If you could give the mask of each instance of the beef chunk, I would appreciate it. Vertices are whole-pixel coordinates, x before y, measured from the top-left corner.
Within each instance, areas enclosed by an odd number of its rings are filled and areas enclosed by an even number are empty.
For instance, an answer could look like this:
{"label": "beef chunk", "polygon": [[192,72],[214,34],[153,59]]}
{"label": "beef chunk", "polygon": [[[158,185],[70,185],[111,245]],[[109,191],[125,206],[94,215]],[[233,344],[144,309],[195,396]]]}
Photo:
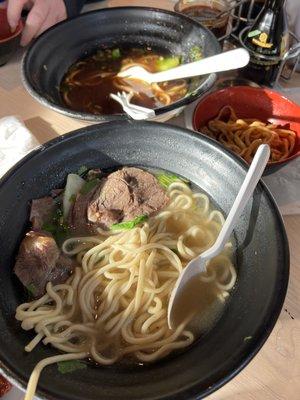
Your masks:
{"label": "beef chunk", "polygon": [[49,221],[51,218],[55,210],[56,206],[56,204],[52,197],[44,197],[44,198],[33,200],[32,201],[30,216],[30,220],[32,224],[32,229],[35,230],[41,230],[44,223]]}
{"label": "beef chunk", "polygon": [[44,232],[31,231],[27,233],[20,246],[15,265],[14,271],[24,286],[31,289],[30,290],[35,297],[41,297],[45,292],[46,284],[49,282],[56,284],[65,282],[72,272],[73,266],[73,260],[61,253],[52,235]]}
{"label": "beef chunk", "polygon": [[96,233],[96,228],[93,224],[88,221],[87,216],[87,209],[90,201],[94,194],[96,187],[89,192],[90,193],[84,194],[78,193],[75,200],[73,205],[70,210],[68,217],[68,224],[73,234],[81,235],[88,234],[92,234]]}
{"label": "beef chunk", "polygon": [[95,191],[88,206],[87,213],[88,220],[105,228],[109,228],[112,224],[124,221],[129,221],[140,215],[147,215],[151,216],[161,210],[168,203],[168,198],[156,179],[152,174],[137,168],[131,167],[127,167],[110,174],[107,178],[103,179],[98,187]]}

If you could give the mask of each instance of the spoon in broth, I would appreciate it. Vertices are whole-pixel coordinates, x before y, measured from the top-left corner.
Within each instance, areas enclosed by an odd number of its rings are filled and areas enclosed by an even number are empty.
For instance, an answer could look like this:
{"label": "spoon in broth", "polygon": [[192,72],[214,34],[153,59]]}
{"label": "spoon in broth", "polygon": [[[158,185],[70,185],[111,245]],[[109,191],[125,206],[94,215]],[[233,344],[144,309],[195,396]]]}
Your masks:
{"label": "spoon in broth", "polygon": [[270,147],[265,144],[259,146],[244,180],[231,209],[219,234],[213,246],[189,262],[180,275],[171,294],[168,307],[168,324],[170,329],[173,329],[185,320],[196,313],[197,301],[194,300],[197,298],[197,290],[199,290],[198,280],[199,274],[207,272],[207,262],[221,252],[228,241],[243,211],[254,191],[264,171],[270,156]]}
{"label": "spoon in broth", "polygon": [[249,63],[250,57],[248,51],[243,48],[239,48],[193,62],[181,65],[177,67],[169,69],[165,71],[154,73],[149,72],[142,67],[138,66],[131,67],[118,73],[118,77],[129,79],[140,80],[148,83],[149,84],[169,81],[214,73],[237,69],[245,66]]}

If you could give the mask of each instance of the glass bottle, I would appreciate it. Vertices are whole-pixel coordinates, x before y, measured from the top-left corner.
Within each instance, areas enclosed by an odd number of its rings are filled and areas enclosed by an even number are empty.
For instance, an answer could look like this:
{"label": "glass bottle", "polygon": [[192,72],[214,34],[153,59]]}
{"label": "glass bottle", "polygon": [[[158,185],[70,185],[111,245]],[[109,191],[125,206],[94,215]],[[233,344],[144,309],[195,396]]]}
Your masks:
{"label": "glass bottle", "polygon": [[250,62],[248,66],[241,71],[244,76],[258,83],[272,86],[276,80],[281,61],[288,48],[288,40],[289,36],[286,13],[284,4],[286,0],[266,0],[266,3],[251,27],[246,29],[241,32],[240,37],[241,43],[250,51]]}

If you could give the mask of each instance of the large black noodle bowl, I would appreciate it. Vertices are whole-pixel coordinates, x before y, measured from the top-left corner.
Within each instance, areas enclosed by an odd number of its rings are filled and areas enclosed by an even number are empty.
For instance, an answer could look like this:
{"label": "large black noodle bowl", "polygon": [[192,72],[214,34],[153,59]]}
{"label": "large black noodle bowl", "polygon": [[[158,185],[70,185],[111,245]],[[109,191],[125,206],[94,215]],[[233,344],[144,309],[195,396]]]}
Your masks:
{"label": "large black noodle bowl", "polygon": [[[118,47],[145,48],[149,46],[154,50],[174,55],[183,55],[183,62],[189,62],[191,49],[195,46],[200,47],[205,58],[220,52],[220,47],[214,35],[207,29],[188,17],[173,12],[150,8],[138,7],[123,7],[99,10],[81,15],[77,17],[63,22],[48,30],[32,44],[24,58],[22,68],[23,83],[31,95],[37,100],[46,106],[71,117],[93,121],[105,121],[127,119],[126,115],[96,115],[70,110],[62,101],[59,90],[60,82],[70,66],[80,58],[88,55],[100,48],[114,48]],[[156,109],[156,114],[159,115],[179,108],[188,104],[210,89],[216,80],[216,73],[205,76],[191,79],[187,95],[180,100],[167,106]]]}
{"label": "large black noodle bowl", "polygon": [[[223,314],[209,333],[201,337],[189,348],[155,363],[143,366],[119,364],[107,367],[89,365],[86,369],[63,375],[58,372],[56,365],[51,365],[42,373],[38,387],[38,397],[44,399],[69,400],[95,400],[101,398],[107,400],[180,400],[200,399],[217,389],[232,378],[254,357],[269,335],[278,317],[286,294],[289,272],[289,253],[286,235],[280,215],[272,197],[262,182],[260,181],[235,230],[238,279]],[[76,171],[81,166],[109,168],[127,165],[161,168],[186,177],[207,193],[224,213],[228,213],[247,171],[247,165],[237,157],[209,138],[173,126],[154,123],[122,121],[92,126],[58,138],[35,150],[22,160],[2,178],[0,185],[0,355],[2,372],[19,386],[24,388],[35,365],[41,359],[58,353],[55,349],[41,344],[28,355],[23,348],[34,336],[34,332],[24,332],[14,317],[16,307],[27,299],[12,271],[17,249],[28,225],[30,199],[47,195],[52,188],[62,187],[68,173]]]}

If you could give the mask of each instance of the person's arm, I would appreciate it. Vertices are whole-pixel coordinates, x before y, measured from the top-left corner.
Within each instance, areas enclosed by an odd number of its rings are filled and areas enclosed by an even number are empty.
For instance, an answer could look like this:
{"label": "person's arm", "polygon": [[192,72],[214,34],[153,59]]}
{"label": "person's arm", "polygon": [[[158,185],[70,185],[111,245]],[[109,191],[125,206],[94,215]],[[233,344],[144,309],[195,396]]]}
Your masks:
{"label": "person's arm", "polygon": [[84,0],[14,0],[8,0],[7,13],[7,18],[12,30],[16,29],[16,27],[21,16],[22,11],[29,3],[30,10],[26,19],[24,29],[22,33],[21,45],[25,46],[33,39],[52,26],[68,17],[72,17],[79,13],[84,2]]}

